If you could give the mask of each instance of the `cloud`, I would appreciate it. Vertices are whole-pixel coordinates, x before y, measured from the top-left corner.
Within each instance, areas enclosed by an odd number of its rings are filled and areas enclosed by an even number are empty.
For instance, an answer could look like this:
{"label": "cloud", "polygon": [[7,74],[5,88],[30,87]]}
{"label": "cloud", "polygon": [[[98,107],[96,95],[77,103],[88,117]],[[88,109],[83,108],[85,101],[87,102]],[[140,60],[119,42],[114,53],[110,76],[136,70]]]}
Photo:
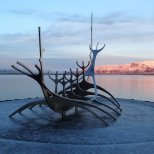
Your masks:
{"label": "cloud", "polygon": [[90,16],[88,17],[84,16],[80,14],[69,14],[61,12],[56,12],[54,13],[55,19],[56,17],[58,21],[65,22],[83,22],[81,23],[86,22],[90,22]]}
{"label": "cloud", "polygon": [[[14,34],[6,34],[0,35],[0,51],[1,55],[6,55],[15,56],[15,55],[20,57],[21,56],[30,55],[27,53],[31,53],[33,51],[35,52],[37,49],[37,39],[36,37],[29,34],[21,34],[18,33]],[[33,53],[32,55],[34,55]]]}
{"label": "cloud", "polygon": [[12,9],[8,10],[8,14],[9,13],[16,15],[21,15],[19,16],[24,15],[28,15],[37,14],[37,10],[31,9]]}
{"label": "cloud", "polygon": [[110,25],[116,24],[119,23],[119,24],[122,23],[131,23],[135,21],[139,21],[140,19],[140,18],[133,16],[131,16],[124,12],[119,11],[117,12],[113,12],[104,16],[103,16],[96,18],[96,22],[101,24]]}
{"label": "cloud", "polygon": [[[116,12],[113,12],[109,14],[103,15],[105,16],[100,15],[96,15],[96,17],[94,13],[93,17],[94,16],[93,18],[94,22],[98,24],[98,23],[108,25],[112,25],[118,23],[130,23],[135,21],[139,21],[141,20],[140,18],[135,16],[131,16],[124,12],[120,11]],[[63,12],[55,12],[51,15],[56,19],[59,21],[64,22],[73,22],[78,23],[76,22],[82,23],[86,23],[90,24],[91,19],[90,14],[87,16],[86,16],[79,14],[67,14]]]}
{"label": "cloud", "polygon": [[[7,11],[9,12],[9,13],[20,16],[30,16],[32,15],[36,17],[41,19],[41,20],[53,22],[52,21],[66,22],[83,23],[89,23],[90,25],[90,14],[88,14],[88,16],[83,15],[79,13],[69,14],[71,13],[59,12],[52,12],[46,11],[39,9],[11,9]],[[136,20],[141,20],[137,17],[128,15],[127,13],[120,11],[116,11],[118,12],[113,12],[105,15],[105,16],[100,15],[96,15],[96,17],[94,13],[94,22],[97,23],[103,24],[110,25],[117,23],[126,23],[133,22]]]}
{"label": "cloud", "polygon": [[[72,15],[58,12],[54,13],[49,12],[53,15],[51,17],[47,12],[43,12],[39,11],[41,15],[38,15],[38,11],[34,10],[29,11],[27,10],[20,11],[14,12],[11,13],[25,15],[30,15],[30,13],[40,18],[44,19],[45,14],[48,14],[48,17],[44,20],[50,20],[48,18],[53,18],[54,20],[46,29],[42,30],[42,43],[44,48],[52,54],[52,56],[58,56],[58,54],[62,55],[73,56],[69,53],[75,53],[73,54],[81,57],[83,53],[88,56],[89,52],[88,47],[90,43],[90,17],[83,16],[79,14],[74,14]],[[133,49],[134,45],[139,46],[145,51],[147,50],[147,45],[145,46],[146,42],[149,46],[149,50],[152,45],[152,40],[154,40],[154,21],[148,21],[142,20],[136,17],[129,16],[123,12],[114,12],[105,16],[99,16],[94,17],[93,29],[94,33],[93,38],[95,45],[99,40],[101,45],[105,43],[109,46],[114,44],[116,48],[112,49],[111,53],[115,54],[117,50],[118,51],[124,50],[123,55],[126,50]],[[0,35],[0,53],[17,54],[25,56],[33,56],[34,53],[37,53],[38,47],[38,35],[29,33],[25,34],[19,33],[11,34]],[[45,53],[50,56],[49,52]],[[115,52],[113,53],[113,49]]]}

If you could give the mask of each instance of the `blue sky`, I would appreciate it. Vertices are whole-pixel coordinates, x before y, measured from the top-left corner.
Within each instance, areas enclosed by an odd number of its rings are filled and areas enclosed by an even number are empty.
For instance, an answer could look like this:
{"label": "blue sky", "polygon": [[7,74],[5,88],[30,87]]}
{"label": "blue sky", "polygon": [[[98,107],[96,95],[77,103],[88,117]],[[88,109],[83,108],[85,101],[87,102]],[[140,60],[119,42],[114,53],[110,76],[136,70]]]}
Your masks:
{"label": "blue sky", "polygon": [[42,45],[45,50],[44,56],[52,58],[71,58],[88,57],[89,53],[90,35],[90,18],[91,12],[93,12],[94,18],[93,29],[94,47],[99,41],[100,47],[104,44],[106,45],[100,56],[126,57],[154,59],[154,1],[152,0],[86,0],[75,0],[77,1],[69,0],[62,1],[54,0],[34,0],[30,1],[14,0],[1,0],[0,3],[0,54],[1,57],[16,57],[25,58],[30,57],[34,58],[38,57],[38,36],[37,27],[41,25],[42,35]]}

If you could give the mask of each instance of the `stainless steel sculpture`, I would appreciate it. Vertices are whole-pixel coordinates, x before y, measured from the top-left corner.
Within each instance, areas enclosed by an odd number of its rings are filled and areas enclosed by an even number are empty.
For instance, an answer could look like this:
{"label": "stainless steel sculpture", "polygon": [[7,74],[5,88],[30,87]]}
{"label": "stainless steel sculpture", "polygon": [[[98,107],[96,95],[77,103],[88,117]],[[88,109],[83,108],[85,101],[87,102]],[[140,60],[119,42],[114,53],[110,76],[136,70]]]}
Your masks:
{"label": "stainless steel sculpture", "polygon": [[[21,73],[26,75],[37,81],[40,86],[42,89],[44,96],[45,99],[43,99],[39,101],[31,102],[25,105],[24,105],[12,113],[9,117],[13,117],[16,113],[20,113],[26,109],[31,109],[37,105],[41,105],[45,104],[46,105],[54,111],[62,114],[62,116],[63,120],[66,116],[66,112],[70,110],[75,107],[75,111],[77,114],[77,108],[80,108],[85,110],[89,112],[104,123],[105,125],[109,125],[106,119],[97,114],[97,112],[93,111],[93,109],[97,110],[111,119],[116,120],[116,117],[120,115],[122,110],[120,107],[120,105],[117,101],[113,96],[111,96],[113,95],[103,88],[97,85],[96,84],[94,70],[95,62],[97,54],[105,47],[105,45],[100,49],[93,49],[92,44],[92,25],[91,28],[91,42],[90,49],[91,53],[90,56],[90,60],[86,66],[83,61],[81,66],[78,62],[76,62],[78,67],[80,68],[80,71],[77,67],[76,71],[72,71],[72,69],[71,68],[69,72],[60,73],[59,74],[57,70],[55,74],[48,73],[48,75],[52,82],[54,82],[55,88],[54,92],[49,89],[46,85],[44,79],[43,67],[42,58],[41,35],[40,31],[40,27],[38,28],[39,34],[39,42],[40,56],[39,60],[40,66],[36,65],[35,66],[35,67],[38,71],[37,75],[29,68],[22,63],[21,62],[17,62],[17,64],[22,68],[12,65],[13,68],[17,70]],[[91,83],[87,82],[86,76],[91,76],[93,80],[93,83]],[[58,87],[59,83],[62,87],[60,90]],[[91,89],[93,89],[93,93]],[[52,77],[55,76],[54,78]]]}

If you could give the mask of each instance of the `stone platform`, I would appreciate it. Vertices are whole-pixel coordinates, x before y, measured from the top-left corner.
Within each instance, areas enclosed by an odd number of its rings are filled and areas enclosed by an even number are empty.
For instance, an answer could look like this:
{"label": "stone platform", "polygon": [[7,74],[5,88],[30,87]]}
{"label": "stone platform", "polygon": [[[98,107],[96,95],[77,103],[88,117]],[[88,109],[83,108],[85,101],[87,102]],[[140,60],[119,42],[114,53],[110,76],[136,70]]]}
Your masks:
{"label": "stone platform", "polygon": [[32,110],[26,110],[21,114],[16,114],[12,119],[8,117],[13,111],[24,104],[25,104],[35,99],[26,99],[22,100],[16,100],[10,101],[0,102],[0,154],[10,154],[23,153],[34,154],[69,153],[73,153],[81,154],[79,153],[116,154],[146,154],[154,154],[154,103],[150,102],[139,101],[126,99],[117,99],[121,105],[123,110],[122,115],[118,117],[117,121],[111,122],[109,127],[104,127],[101,121],[98,120],[92,115],[83,110],[79,110],[79,114],[76,116],[74,115],[74,111],[68,113],[68,119],[65,121],[61,121],[61,116],[58,114],[53,112],[49,108],[45,106],[41,107],[36,107]]}

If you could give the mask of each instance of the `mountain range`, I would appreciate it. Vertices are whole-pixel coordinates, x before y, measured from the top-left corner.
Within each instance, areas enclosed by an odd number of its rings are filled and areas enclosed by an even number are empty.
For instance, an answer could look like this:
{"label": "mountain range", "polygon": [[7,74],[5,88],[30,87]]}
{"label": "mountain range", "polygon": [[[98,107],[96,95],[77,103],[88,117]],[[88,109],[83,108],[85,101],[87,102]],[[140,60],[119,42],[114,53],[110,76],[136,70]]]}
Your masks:
{"label": "mountain range", "polygon": [[116,65],[110,65],[96,66],[95,69],[95,73],[98,74],[112,74],[129,75],[154,75],[154,61],[144,61],[142,62],[136,62],[128,64]]}
{"label": "mountain range", "polygon": [[[135,62],[128,64],[113,65],[109,65],[95,66],[95,73],[98,74],[105,74],[122,75],[154,75],[154,61],[145,61],[141,62]],[[9,68],[10,69],[0,69],[0,74],[19,74],[19,72],[13,69]]]}

